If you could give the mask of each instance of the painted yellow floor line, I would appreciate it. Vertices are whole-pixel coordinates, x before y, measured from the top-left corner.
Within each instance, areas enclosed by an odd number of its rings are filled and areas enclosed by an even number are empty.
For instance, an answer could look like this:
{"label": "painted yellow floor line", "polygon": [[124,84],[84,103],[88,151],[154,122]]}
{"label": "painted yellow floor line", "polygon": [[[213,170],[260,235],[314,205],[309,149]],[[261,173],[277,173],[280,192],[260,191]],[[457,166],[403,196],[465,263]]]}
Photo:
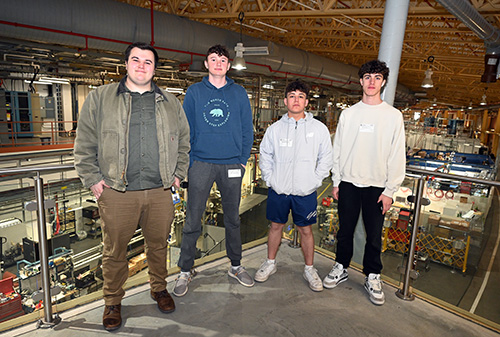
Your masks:
{"label": "painted yellow floor line", "polygon": [[325,189],[318,195],[317,200],[319,200],[325,192],[331,185],[331,183],[329,183]]}

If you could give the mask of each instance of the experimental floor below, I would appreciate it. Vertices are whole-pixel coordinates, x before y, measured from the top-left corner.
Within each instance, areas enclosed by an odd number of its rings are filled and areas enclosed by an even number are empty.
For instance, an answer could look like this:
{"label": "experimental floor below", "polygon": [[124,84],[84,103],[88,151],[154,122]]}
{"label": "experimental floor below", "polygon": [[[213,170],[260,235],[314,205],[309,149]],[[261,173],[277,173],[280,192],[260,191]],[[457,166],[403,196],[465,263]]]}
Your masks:
{"label": "experimental floor below", "polygon": [[[278,271],[264,283],[257,283],[253,288],[246,288],[227,275],[229,262],[226,257],[198,267],[198,275],[191,281],[188,294],[180,298],[174,297],[176,308],[174,313],[162,314],[150,296],[148,284],[129,289],[122,303],[123,326],[112,334],[124,336],[208,336],[212,337],[233,336],[439,336],[469,337],[474,336],[500,336],[492,331],[418,298],[413,301],[400,300],[395,294],[396,289],[384,283],[386,302],[384,306],[376,306],[371,303],[363,286],[364,274],[349,268],[349,279],[334,289],[326,289],[321,292],[312,292],[302,276],[304,263],[301,250],[289,247],[284,240],[277,257]],[[51,329],[36,329],[36,324],[32,323],[4,333],[10,336],[98,336],[111,334],[102,328],[103,301],[99,300],[61,313],[62,323]],[[242,263],[253,276],[266,256],[267,245],[263,244],[244,251]],[[322,278],[328,273],[333,260],[316,252],[314,264]],[[168,277],[168,292],[173,290],[176,274]]]}

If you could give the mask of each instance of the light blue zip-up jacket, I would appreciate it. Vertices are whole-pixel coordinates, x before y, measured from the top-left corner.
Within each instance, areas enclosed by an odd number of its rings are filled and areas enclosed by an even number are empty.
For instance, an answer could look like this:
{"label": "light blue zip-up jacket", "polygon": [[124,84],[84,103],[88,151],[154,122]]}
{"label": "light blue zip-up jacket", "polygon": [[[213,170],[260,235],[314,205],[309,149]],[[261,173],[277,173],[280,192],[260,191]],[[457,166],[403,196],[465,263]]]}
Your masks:
{"label": "light blue zip-up jacket", "polygon": [[259,164],[262,174],[262,179],[278,194],[305,196],[311,194],[321,185],[324,178],[328,176],[332,165],[332,144],[328,128],[321,122],[313,118],[311,113],[306,112],[306,116],[298,121],[285,115],[267,129],[260,145],[260,157]]}

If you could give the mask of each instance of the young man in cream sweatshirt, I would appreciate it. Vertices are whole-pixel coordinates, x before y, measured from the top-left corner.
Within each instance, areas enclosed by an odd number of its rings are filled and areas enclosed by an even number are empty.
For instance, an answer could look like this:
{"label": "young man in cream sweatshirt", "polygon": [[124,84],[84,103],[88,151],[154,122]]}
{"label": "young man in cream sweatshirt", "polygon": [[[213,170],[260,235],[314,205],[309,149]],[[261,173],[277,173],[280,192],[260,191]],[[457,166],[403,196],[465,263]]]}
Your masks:
{"label": "young man in cream sweatshirt", "polygon": [[363,271],[366,276],[365,287],[373,304],[382,305],[385,301],[380,275],[382,268],[381,257],[381,236],[385,212],[391,207],[393,194],[397,191],[405,176],[405,138],[403,118],[401,112],[383,101],[380,95],[389,73],[389,69],[384,62],[373,60],[362,65],[358,73],[363,92],[362,100],[341,113],[334,140],[332,177],[333,183],[333,196],[338,202],[338,207],[340,226],[337,238],[336,262],[323,282],[324,288],[333,288],[348,278],[348,269],[353,253],[353,240],[355,228],[361,211],[366,234],[366,241],[363,260]]}

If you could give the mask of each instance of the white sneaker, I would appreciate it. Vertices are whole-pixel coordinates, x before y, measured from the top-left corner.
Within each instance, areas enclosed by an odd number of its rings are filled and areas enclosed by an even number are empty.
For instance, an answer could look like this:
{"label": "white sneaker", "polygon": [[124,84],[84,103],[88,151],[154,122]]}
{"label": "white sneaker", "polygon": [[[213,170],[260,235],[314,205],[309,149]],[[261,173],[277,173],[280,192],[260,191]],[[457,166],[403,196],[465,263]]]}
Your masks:
{"label": "white sneaker", "polygon": [[254,280],[258,282],[265,282],[270,276],[270,275],[274,274],[277,270],[276,262],[270,262],[267,258],[266,261],[262,263],[255,275]]}
{"label": "white sneaker", "polygon": [[377,274],[371,273],[365,278],[365,282],[364,286],[367,292],[369,293],[371,302],[377,305],[383,305],[385,302],[385,296],[382,289],[382,282],[380,278],[380,274]]}
{"label": "white sneaker", "polygon": [[177,278],[176,281],[174,289],[172,293],[176,296],[179,297],[183,296],[187,293],[188,289],[188,284],[190,283],[191,279],[191,272],[181,272]]}
{"label": "white sneaker", "polygon": [[335,287],[342,282],[346,281],[348,278],[348,274],[347,269],[344,269],[343,265],[337,262],[336,262],[329,274],[326,276],[323,282],[323,286],[326,288],[330,289]]}
{"label": "white sneaker", "polygon": [[303,277],[308,281],[309,285],[310,288],[314,291],[318,291],[318,292],[323,290],[323,285],[319,276],[317,272],[317,269],[313,268],[311,269],[304,269]]}

